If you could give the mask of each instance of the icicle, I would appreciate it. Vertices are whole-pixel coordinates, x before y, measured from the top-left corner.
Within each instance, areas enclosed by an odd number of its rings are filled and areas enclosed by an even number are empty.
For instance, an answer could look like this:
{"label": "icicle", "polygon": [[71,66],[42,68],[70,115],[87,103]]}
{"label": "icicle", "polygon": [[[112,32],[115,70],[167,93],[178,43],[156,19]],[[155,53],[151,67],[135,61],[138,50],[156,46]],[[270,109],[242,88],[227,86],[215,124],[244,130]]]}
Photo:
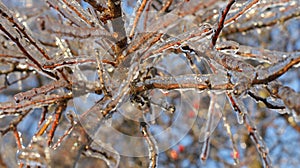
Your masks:
{"label": "icicle", "polygon": [[[202,151],[200,157],[202,162],[205,163],[206,160],[208,155],[209,155],[210,137],[213,130],[219,121],[221,117],[222,111],[224,107],[225,101],[225,96],[226,95],[222,94],[211,93],[210,96],[211,98],[209,107],[207,115],[207,119],[204,136],[204,142],[202,147]],[[199,137],[199,140],[203,139],[201,138],[203,137]]]}
{"label": "icicle", "polygon": [[215,100],[215,96],[211,96],[210,105],[208,111],[207,121],[206,125],[204,138],[205,138],[202,148],[202,151],[200,157],[202,162],[205,163],[207,159],[208,154],[209,156],[210,142],[210,138],[211,130],[210,130],[212,119],[212,114],[214,111],[213,104]]}
{"label": "icicle", "polygon": [[244,115],[247,114],[247,110],[245,106],[245,105],[241,99],[237,98],[231,93],[227,93],[227,96],[230,102],[231,107],[235,110],[237,116],[237,120],[239,124],[243,124],[244,122]]}
{"label": "icicle", "polygon": [[210,144],[210,137],[208,137],[204,142],[202,147],[202,151],[200,157],[200,158],[203,164],[204,163],[205,163],[207,159],[208,154],[209,156]]}
{"label": "icicle", "polygon": [[237,115],[238,122],[239,124],[243,124],[244,120],[244,115],[247,114],[247,108],[245,106],[244,102],[240,99],[235,99],[235,101],[240,109],[240,111],[236,113]]}

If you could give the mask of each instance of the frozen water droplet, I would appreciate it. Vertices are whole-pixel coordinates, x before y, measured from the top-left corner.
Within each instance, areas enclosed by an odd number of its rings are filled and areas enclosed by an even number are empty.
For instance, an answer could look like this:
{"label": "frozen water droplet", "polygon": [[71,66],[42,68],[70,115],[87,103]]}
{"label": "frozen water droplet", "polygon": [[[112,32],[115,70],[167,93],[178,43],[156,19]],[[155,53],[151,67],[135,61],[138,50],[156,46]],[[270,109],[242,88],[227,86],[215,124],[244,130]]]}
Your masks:
{"label": "frozen water droplet", "polygon": [[292,110],[293,117],[295,121],[296,122],[300,122],[300,115],[298,114],[297,113],[295,110]]}
{"label": "frozen water droplet", "polygon": [[237,114],[237,120],[239,124],[243,124],[244,122],[244,114],[242,113],[238,113],[237,111],[236,116]]}

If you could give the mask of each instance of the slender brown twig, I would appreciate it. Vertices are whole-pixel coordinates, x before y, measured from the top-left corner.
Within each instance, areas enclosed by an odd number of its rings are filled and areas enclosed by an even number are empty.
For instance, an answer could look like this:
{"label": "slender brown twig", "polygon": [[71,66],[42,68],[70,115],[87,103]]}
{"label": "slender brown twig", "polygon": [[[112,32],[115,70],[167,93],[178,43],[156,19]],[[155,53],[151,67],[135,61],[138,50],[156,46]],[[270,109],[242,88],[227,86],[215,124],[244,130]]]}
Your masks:
{"label": "slender brown twig", "polygon": [[52,127],[48,134],[48,139],[47,143],[49,147],[50,146],[53,140],[52,140],[57,127],[59,123],[60,118],[62,114],[62,113],[66,108],[67,107],[66,102],[60,102],[58,105],[58,106],[55,112],[55,118],[53,122]]}
{"label": "slender brown twig", "polygon": [[214,33],[212,37],[212,46],[213,48],[216,44],[216,42],[224,26],[225,20],[228,13],[231,7],[235,2],[235,0],[230,0],[227,5],[225,9],[223,10],[222,11],[221,15],[218,17],[220,17],[218,25],[218,27]]}
{"label": "slender brown twig", "polygon": [[139,21],[141,15],[148,1],[149,0],[143,0],[141,4],[136,13],[135,20],[134,18],[133,26],[130,32],[129,37],[132,38],[135,32],[136,27]]}

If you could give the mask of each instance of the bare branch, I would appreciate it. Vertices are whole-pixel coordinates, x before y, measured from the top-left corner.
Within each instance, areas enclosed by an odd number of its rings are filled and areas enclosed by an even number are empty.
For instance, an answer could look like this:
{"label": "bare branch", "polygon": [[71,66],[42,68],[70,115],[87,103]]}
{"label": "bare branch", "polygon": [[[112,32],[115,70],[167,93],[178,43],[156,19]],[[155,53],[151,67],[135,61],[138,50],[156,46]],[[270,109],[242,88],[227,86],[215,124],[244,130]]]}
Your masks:
{"label": "bare branch", "polygon": [[218,25],[218,27],[214,33],[212,37],[212,46],[213,48],[216,44],[217,38],[218,40],[219,35],[221,32],[224,26],[225,20],[228,13],[231,7],[235,2],[235,0],[230,0],[227,5],[225,9],[223,10],[222,11],[221,15],[218,17],[220,17]]}
{"label": "bare branch", "polygon": [[156,141],[149,131],[147,127],[148,127],[146,123],[145,122],[141,122],[140,124],[141,130],[141,132],[145,138],[147,143],[148,143],[149,156],[150,162],[149,166],[147,167],[152,168],[156,168],[158,165],[158,148],[156,142]]}
{"label": "bare branch", "polygon": [[66,108],[67,107],[66,102],[60,102],[60,104],[59,102],[55,112],[55,118],[53,122],[52,127],[49,133],[48,134],[48,139],[47,143],[49,147],[50,146],[53,140],[52,140],[57,127],[59,123],[60,118],[62,114],[62,113]]}

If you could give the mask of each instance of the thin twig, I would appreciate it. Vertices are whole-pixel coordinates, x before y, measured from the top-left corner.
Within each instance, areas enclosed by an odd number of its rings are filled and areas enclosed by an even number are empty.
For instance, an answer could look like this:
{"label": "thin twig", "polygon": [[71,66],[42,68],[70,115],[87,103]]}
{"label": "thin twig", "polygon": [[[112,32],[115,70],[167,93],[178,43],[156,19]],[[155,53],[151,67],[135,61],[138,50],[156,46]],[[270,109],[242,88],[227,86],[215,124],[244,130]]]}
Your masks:
{"label": "thin twig", "polygon": [[41,64],[30,54],[29,53],[20,42],[18,38],[13,36],[13,35],[6,30],[2,25],[3,24],[0,24],[0,28],[10,39],[16,43],[19,48],[24,54],[24,55],[32,61],[39,69],[50,77],[56,79],[58,79],[58,77],[54,74],[52,72],[46,71],[42,68]]}
{"label": "thin twig", "polygon": [[[278,78],[285,73],[295,65],[299,63],[300,63],[300,55],[297,55],[293,57],[288,57],[283,60],[278,62],[275,64],[271,65],[271,66],[264,69],[263,70],[265,71],[261,71],[261,73],[257,75],[259,76],[251,82],[253,83],[251,84],[265,84],[270,82],[273,81]],[[266,77],[262,77],[260,76],[264,76],[267,74],[269,75]],[[275,68],[273,67],[279,67],[277,68],[276,68],[275,72],[273,72]],[[268,74],[268,72],[271,72],[271,74]],[[260,72],[259,70],[257,71]],[[284,63],[285,62],[287,63]]]}
{"label": "thin twig", "polygon": [[29,100],[36,96],[43,94],[50,93],[50,91],[52,91],[63,87],[67,87],[68,85],[65,81],[61,80],[57,80],[59,81],[54,81],[49,84],[45,85],[42,86],[38,88],[34,88],[25,92],[21,92],[19,93],[14,96],[15,101],[18,103],[24,100]]}
{"label": "thin twig", "polygon": [[[76,13],[78,17],[79,17],[83,20],[88,24],[93,27],[95,26],[94,24],[96,23],[92,22],[81,13],[75,6],[75,5],[70,4],[68,1],[64,0],[62,0],[70,9]],[[79,3],[76,1],[72,1],[72,3]]]}
{"label": "thin twig", "polygon": [[173,1],[174,0],[167,0],[164,4],[160,11],[159,10],[159,14],[161,14],[167,11],[168,9],[171,5]]}
{"label": "thin twig", "polygon": [[19,123],[21,123],[24,118],[28,115],[31,110],[32,109],[29,109],[27,110],[15,119],[14,120],[10,122],[9,126],[5,128],[0,130],[1,135],[4,135],[10,131],[15,131],[15,130],[17,127]]}
{"label": "thin twig", "polygon": [[45,121],[47,113],[48,113],[48,107],[46,106],[47,107],[42,107],[42,111],[40,119],[38,125],[38,129],[39,129],[44,121]]}
{"label": "thin twig", "polygon": [[20,134],[15,126],[14,128],[13,126],[12,130],[16,139],[17,145],[17,146],[19,150],[23,148],[22,141],[20,135]]}
{"label": "thin twig", "polygon": [[248,4],[246,5],[248,6],[243,6],[243,9],[237,13],[237,14],[228,19],[224,22],[224,25],[226,25],[233,21],[235,21],[238,17],[242,15],[253,6],[260,1],[258,0],[254,0]]}
{"label": "thin twig", "polygon": [[65,110],[67,106],[66,102],[60,102],[58,105],[58,106],[55,112],[55,118],[53,122],[52,127],[48,134],[48,139],[47,143],[49,147],[51,143],[55,132],[59,122],[61,116],[63,111]]}
{"label": "thin twig", "polygon": [[215,32],[212,37],[212,46],[213,48],[216,44],[216,42],[224,26],[224,23],[227,15],[231,7],[235,2],[235,0],[230,0],[227,5],[225,9],[222,11],[222,15],[220,16],[218,17],[220,17],[217,30]]}
{"label": "thin twig", "polygon": [[149,166],[147,167],[151,168],[155,168],[157,167],[158,157],[158,148],[156,142],[156,141],[148,129],[148,127],[146,123],[144,122],[140,122],[141,132],[145,138],[147,143],[148,143],[149,156],[150,162]]}
{"label": "thin twig", "polygon": [[51,115],[45,120],[44,125],[43,123],[35,134],[35,136],[41,136],[43,133],[44,135],[44,133],[50,125],[51,124],[53,119],[52,115]]}
{"label": "thin twig", "polygon": [[261,97],[257,95],[256,95],[250,91],[247,92],[249,96],[250,96],[257,101],[260,101],[264,103],[268,108],[273,109],[285,109],[285,108],[284,106],[280,106],[274,105],[268,102],[266,98]]}
{"label": "thin twig", "polygon": [[73,129],[75,124],[76,124],[76,120],[75,122],[74,117],[73,115],[69,115],[69,121],[70,119],[69,123],[70,121],[70,126],[65,132],[57,141],[53,146],[52,148],[55,149],[59,146],[64,139],[71,133]]}
{"label": "thin twig", "polygon": [[132,38],[135,32],[136,27],[139,21],[141,15],[148,1],[149,0],[143,0],[141,4],[136,13],[135,20],[134,18],[133,26],[130,32],[129,37]]}
{"label": "thin twig", "polygon": [[[244,124],[247,129],[249,136],[253,142],[256,146],[257,150],[259,153],[266,167],[271,167],[271,161],[268,154],[267,150],[262,138],[261,137],[258,133],[255,127],[252,122],[248,116],[247,111],[242,111],[242,109],[238,103],[234,100],[230,93],[227,93],[227,95],[233,108],[242,118]],[[241,103],[240,101],[239,103]],[[245,108],[244,110],[246,110]]]}

